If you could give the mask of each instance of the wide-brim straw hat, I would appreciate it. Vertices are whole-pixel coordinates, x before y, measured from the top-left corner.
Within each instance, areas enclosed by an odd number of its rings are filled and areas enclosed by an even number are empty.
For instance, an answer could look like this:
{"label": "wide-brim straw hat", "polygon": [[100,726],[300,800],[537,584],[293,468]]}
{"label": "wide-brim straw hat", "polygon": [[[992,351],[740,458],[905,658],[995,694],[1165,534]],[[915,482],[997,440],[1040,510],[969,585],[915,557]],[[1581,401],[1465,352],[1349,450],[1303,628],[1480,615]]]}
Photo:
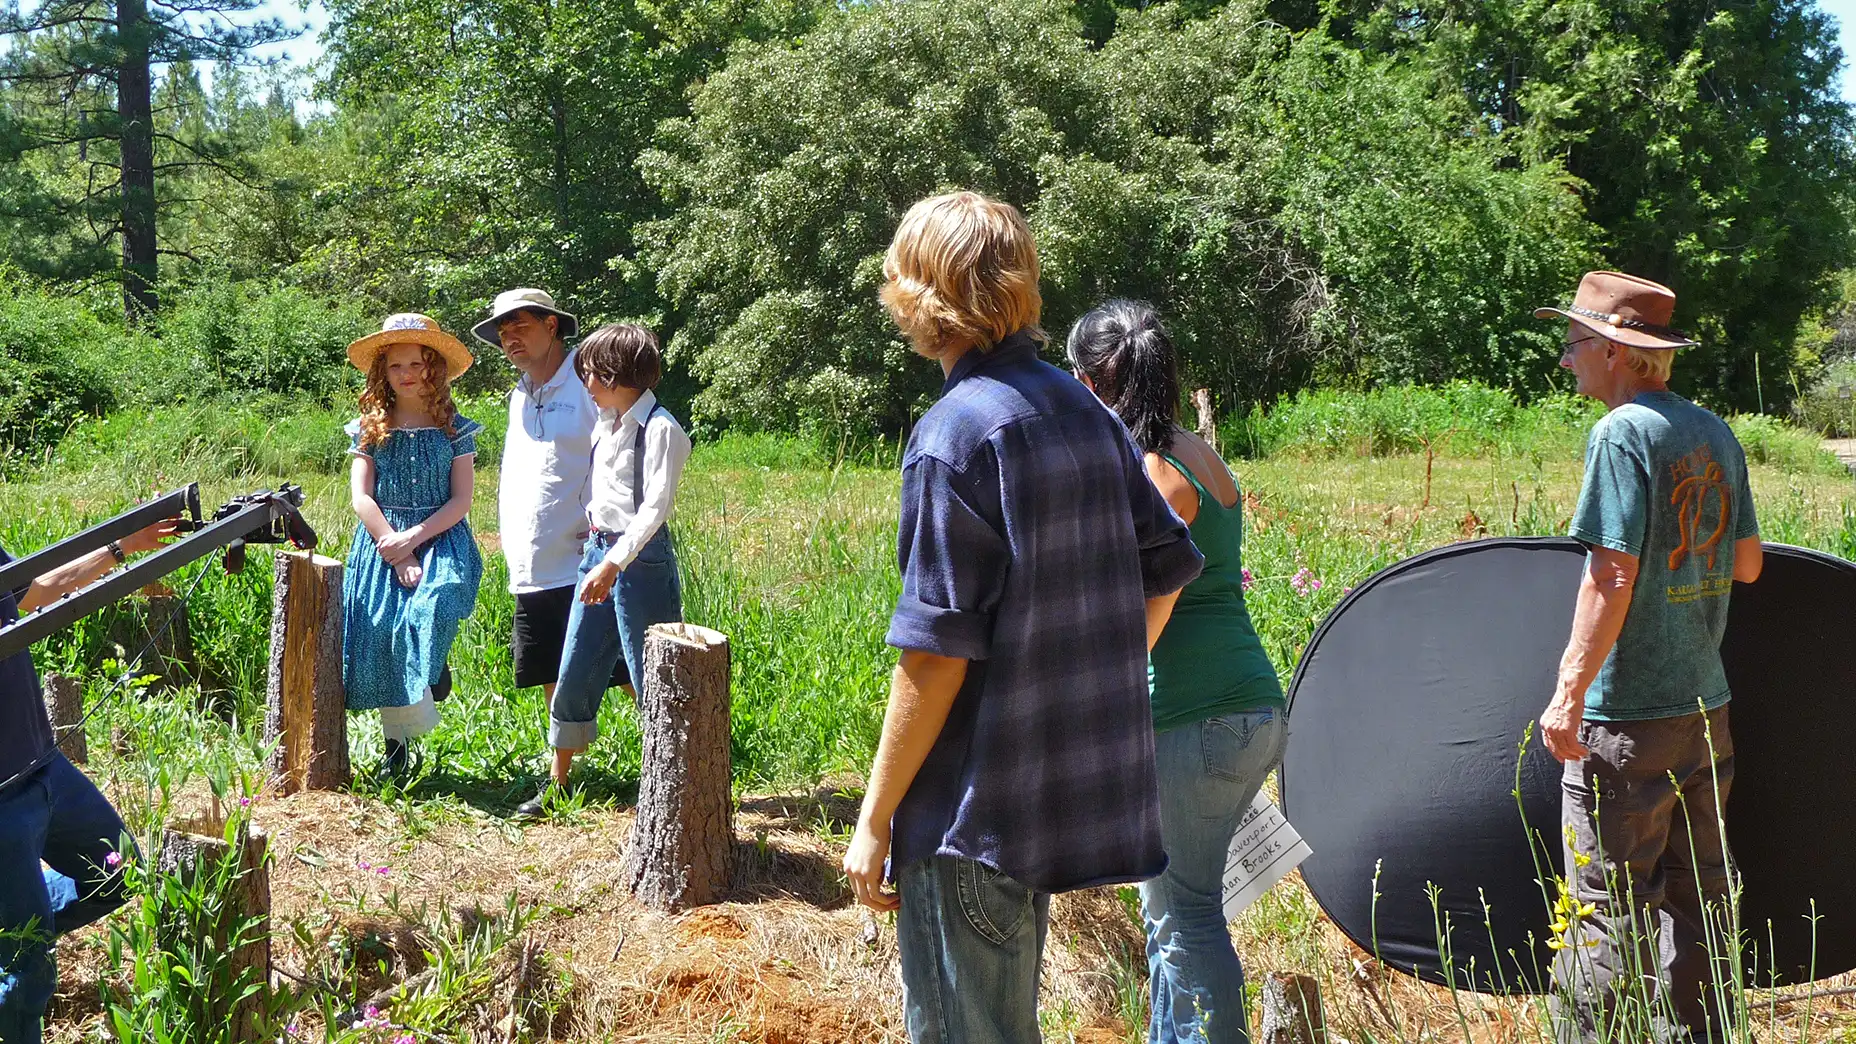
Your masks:
{"label": "wide-brim straw hat", "polygon": [[472,353],[460,340],[443,331],[434,319],[421,313],[397,313],[386,318],[380,331],[355,341],[348,346],[348,356],[352,364],[365,373],[369,373],[378,355],[390,346],[400,344],[417,344],[432,348],[447,362],[448,378],[455,379],[469,368],[473,361]]}
{"label": "wide-brim straw hat", "polygon": [[553,315],[559,318],[557,332],[562,341],[574,337],[577,332],[577,317],[557,306],[552,296],[543,290],[532,288],[517,288],[498,294],[491,305],[489,317],[472,327],[473,335],[488,344],[501,348],[497,324],[505,316],[518,311],[530,310]]}
{"label": "wide-brim straw hat", "polygon": [[1613,342],[1642,349],[1669,350],[1695,346],[1698,342],[1670,326],[1676,300],[1674,292],[1663,284],[1619,272],[1598,271],[1586,274],[1581,281],[1572,304],[1564,308],[1544,307],[1534,310],[1537,318],[1563,317]]}

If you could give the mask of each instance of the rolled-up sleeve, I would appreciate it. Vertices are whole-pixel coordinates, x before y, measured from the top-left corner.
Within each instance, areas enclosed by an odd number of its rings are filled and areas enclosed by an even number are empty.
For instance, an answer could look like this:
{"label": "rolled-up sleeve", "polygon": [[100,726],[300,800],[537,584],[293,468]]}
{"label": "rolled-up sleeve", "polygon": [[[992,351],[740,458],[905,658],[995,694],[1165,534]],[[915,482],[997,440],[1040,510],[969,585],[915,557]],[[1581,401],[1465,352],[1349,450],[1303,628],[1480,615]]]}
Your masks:
{"label": "rolled-up sleeve", "polygon": [[1129,499],[1139,551],[1144,597],[1153,598],[1179,591],[1201,574],[1204,564],[1203,555],[1192,542],[1188,528],[1153,485],[1142,465],[1138,448],[1129,440],[1127,450]]}
{"label": "rolled-up sleeve", "polygon": [[983,660],[989,657],[995,612],[1003,592],[1010,558],[1005,537],[987,515],[998,515],[998,469],[991,452],[985,452],[962,472],[931,456],[920,456],[904,465],[898,552],[902,591],[885,640],[890,646],[968,660]]}

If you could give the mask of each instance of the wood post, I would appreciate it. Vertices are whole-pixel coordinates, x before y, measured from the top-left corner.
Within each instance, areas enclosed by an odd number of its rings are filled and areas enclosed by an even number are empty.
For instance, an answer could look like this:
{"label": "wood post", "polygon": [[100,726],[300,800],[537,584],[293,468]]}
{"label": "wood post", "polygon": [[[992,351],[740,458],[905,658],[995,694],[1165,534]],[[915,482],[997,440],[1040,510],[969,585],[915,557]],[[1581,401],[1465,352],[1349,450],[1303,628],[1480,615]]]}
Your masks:
{"label": "wood post", "polygon": [[647,906],[674,911],[718,901],[730,883],[733,842],[732,816],[729,649],[725,634],[686,623],[653,625],[646,634],[638,712],[642,729],[642,775],[638,807],[621,872],[633,893]]}
{"label": "wood post", "polygon": [[47,673],[43,679],[43,694],[47,712],[59,748],[72,763],[82,765],[87,764],[87,740],[82,727],[83,709],[83,686],[77,678],[57,673]]}
{"label": "wood post", "polygon": [[[171,953],[230,953],[205,981],[190,984],[190,988],[204,992],[214,1020],[229,1022],[233,1027],[232,1041],[250,1042],[264,1041],[264,1015],[271,975],[270,895],[266,834],[246,821],[237,828],[233,843],[226,842],[224,822],[210,816],[176,824],[164,832],[156,864],[160,874],[176,876],[189,891],[224,888],[222,895],[208,898],[203,914],[177,909],[164,909],[159,930],[161,947]],[[233,1004],[229,997],[251,985],[258,986]]]}
{"label": "wood post", "polygon": [[1197,411],[1197,434],[1207,442],[1216,453],[1218,448],[1217,441],[1216,422],[1209,390],[1204,387],[1192,391],[1192,401]]}
{"label": "wood post", "polygon": [[1325,1021],[1317,981],[1308,975],[1272,972],[1265,975],[1262,987],[1261,1044],[1327,1044]]}
{"label": "wood post", "polygon": [[276,554],[265,737],[273,747],[272,773],[280,793],[289,794],[301,789],[341,789],[351,781],[342,675],[343,624],[341,603],[342,563],[310,552]]}

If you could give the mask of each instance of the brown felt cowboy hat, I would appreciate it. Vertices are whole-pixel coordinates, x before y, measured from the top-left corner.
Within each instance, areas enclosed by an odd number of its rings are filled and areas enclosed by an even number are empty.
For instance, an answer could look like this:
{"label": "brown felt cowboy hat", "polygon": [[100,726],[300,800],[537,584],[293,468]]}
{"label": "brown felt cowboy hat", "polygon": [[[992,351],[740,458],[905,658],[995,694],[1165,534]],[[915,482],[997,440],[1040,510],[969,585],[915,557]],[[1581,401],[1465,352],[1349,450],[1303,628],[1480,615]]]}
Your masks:
{"label": "brown felt cowboy hat", "polygon": [[350,362],[364,373],[370,372],[377,356],[389,346],[408,343],[426,346],[436,350],[446,361],[449,379],[455,379],[469,368],[473,361],[472,353],[460,340],[443,331],[434,319],[421,313],[399,313],[386,317],[379,332],[368,335],[350,344],[347,351]]}
{"label": "brown felt cowboy hat", "polygon": [[1670,288],[1646,279],[1617,272],[1597,271],[1588,273],[1582,278],[1573,302],[1565,308],[1544,307],[1534,310],[1537,318],[1563,317],[1612,342],[1642,349],[1669,350],[1693,346],[1699,343],[1669,326],[1677,299]]}
{"label": "brown felt cowboy hat", "polygon": [[558,317],[557,334],[564,341],[577,334],[577,319],[575,315],[559,308],[550,294],[540,289],[518,288],[498,294],[490,307],[490,316],[473,327],[472,332],[477,338],[489,344],[501,347],[497,324],[509,314],[520,311],[532,311]]}

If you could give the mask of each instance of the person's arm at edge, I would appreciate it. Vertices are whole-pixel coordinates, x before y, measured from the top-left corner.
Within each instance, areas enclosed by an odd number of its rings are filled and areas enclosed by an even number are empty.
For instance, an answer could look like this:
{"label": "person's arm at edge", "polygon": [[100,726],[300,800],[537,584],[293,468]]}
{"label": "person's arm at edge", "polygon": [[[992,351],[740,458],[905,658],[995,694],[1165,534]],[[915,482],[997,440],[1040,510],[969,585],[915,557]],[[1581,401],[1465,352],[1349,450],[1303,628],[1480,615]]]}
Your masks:
{"label": "person's arm at edge", "polygon": [[1734,555],[1733,580],[1743,583],[1752,583],[1758,580],[1763,570],[1763,546],[1760,536],[1754,535],[1737,539],[1734,543]]}
{"label": "person's arm at edge", "polygon": [[899,905],[899,895],[884,888],[885,863],[890,851],[893,815],[940,735],[965,678],[969,661],[917,650],[904,650],[892,677],[892,685],[880,739],[854,837],[844,859],[844,869],[858,902],[880,911],[894,911]]}
{"label": "person's arm at edge", "polygon": [[[35,578],[18,600],[17,609],[22,614],[32,612],[94,582],[117,566],[115,556],[106,548],[102,548]],[[127,555],[156,549],[175,536],[177,519],[169,519],[151,525],[121,540],[119,544]]]}
{"label": "person's arm at edge", "polygon": [[1621,551],[1594,545],[1586,568],[1582,574],[1569,641],[1562,658],[1555,694],[1541,717],[1542,735],[1548,750],[1561,762],[1580,761],[1589,753],[1577,736],[1583,719],[1585,694],[1617,641],[1629,609],[1639,566],[1639,557]]}

